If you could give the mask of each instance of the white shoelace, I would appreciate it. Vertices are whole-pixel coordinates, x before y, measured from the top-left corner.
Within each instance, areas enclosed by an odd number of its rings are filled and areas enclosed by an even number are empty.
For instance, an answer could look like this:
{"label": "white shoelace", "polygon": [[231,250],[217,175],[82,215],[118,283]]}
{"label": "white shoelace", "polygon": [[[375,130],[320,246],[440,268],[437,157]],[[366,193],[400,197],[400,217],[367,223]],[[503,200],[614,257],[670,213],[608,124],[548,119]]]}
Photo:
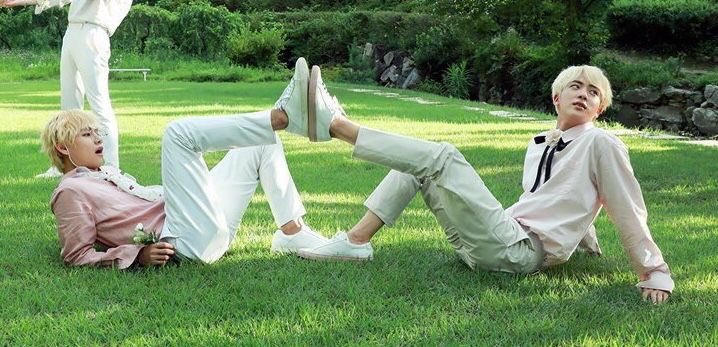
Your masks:
{"label": "white shoelace", "polygon": [[295,85],[296,84],[294,78],[292,78],[280,97],[279,98],[275,104],[275,107],[284,110],[284,107],[291,96]]}

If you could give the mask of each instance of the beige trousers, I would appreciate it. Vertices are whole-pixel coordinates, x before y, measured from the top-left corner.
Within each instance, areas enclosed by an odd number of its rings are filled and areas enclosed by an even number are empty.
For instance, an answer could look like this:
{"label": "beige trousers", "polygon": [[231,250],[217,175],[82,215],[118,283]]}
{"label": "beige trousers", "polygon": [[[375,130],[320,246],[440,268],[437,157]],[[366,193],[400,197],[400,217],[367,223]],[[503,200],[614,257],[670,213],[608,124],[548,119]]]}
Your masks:
{"label": "beige trousers", "polygon": [[532,234],[528,234],[519,223],[506,213],[502,206],[487,188],[477,173],[458,150],[451,144],[430,142],[382,132],[361,127],[353,154],[357,158],[383,165],[393,169],[366,200],[365,206],[374,213],[387,225],[392,225],[419,190],[428,206],[444,230],[449,241],[459,256],[470,268],[517,273],[531,273],[539,268],[543,259],[543,252],[540,241]]}

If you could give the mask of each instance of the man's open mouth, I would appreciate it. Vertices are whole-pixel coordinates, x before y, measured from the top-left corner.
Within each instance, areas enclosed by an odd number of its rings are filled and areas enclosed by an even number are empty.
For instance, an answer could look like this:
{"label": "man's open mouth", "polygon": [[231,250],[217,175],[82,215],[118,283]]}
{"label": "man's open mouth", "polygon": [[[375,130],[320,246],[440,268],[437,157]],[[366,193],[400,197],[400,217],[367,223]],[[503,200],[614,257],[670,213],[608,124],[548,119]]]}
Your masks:
{"label": "man's open mouth", "polygon": [[585,103],[581,102],[576,102],[571,105],[573,105],[580,108],[580,109],[585,110],[587,109],[587,105]]}
{"label": "man's open mouth", "polygon": [[103,152],[103,147],[99,147],[95,152],[97,154],[102,154]]}

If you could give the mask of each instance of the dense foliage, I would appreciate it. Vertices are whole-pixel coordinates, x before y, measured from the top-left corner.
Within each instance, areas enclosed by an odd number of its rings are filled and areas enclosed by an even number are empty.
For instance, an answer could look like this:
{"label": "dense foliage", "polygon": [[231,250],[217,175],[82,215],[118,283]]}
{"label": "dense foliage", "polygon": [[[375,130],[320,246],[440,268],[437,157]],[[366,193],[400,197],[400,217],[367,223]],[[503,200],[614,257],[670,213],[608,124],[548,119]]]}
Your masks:
{"label": "dense foliage", "polygon": [[718,12],[718,1],[698,0],[615,0],[608,14],[607,22],[612,34],[612,43],[619,47],[665,53],[683,52],[689,54],[701,54],[714,56],[718,54]]}
{"label": "dense foliage", "polygon": [[[553,77],[565,66],[593,62],[608,68],[617,86],[632,86],[651,74],[630,74],[637,69],[621,60],[601,55],[608,42],[616,47],[663,52],[676,52],[710,59],[716,55],[718,44],[718,6],[715,1],[691,0],[453,0],[442,1],[402,0],[335,1],[331,0],[287,1],[271,0],[136,0],[132,9],[112,39],[114,51],[129,52],[164,58],[186,56],[202,59],[224,59],[236,65],[266,67],[290,63],[302,55],[313,64],[343,66],[346,71],[338,70],[335,77],[354,82],[370,80],[378,75],[361,55],[361,46],[370,42],[382,51],[397,50],[407,51],[426,80],[419,87],[451,96],[475,98],[506,104],[549,108],[548,88]],[[67,9],[53,9],[36,16],[32,14],[32,8],[0,10],[0,47],[7,49],[56,49],[60,46],[67,19]],[[672,76],[672,81],[685,82],[683,76],[661,73],[652,76]]]}

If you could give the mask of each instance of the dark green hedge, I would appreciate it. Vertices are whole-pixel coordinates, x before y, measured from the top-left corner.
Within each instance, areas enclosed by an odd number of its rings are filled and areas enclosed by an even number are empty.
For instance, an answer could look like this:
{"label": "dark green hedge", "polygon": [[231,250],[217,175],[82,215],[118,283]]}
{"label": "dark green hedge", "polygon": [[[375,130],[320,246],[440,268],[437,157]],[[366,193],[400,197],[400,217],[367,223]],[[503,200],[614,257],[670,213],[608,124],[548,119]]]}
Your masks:
{"label": "dark green hedge", "polygon": [[663,53],[673,53],[682,52],[690,54],[698,51],[700,53],[705,50],[718,45],[718,1],[710,0],[677,0],[673,1],[641,0],[621,0],[614,3],[609,10],[607,22],[611,32],[611,40],[614,45],[621,48],[636,50],[645,50]]}

